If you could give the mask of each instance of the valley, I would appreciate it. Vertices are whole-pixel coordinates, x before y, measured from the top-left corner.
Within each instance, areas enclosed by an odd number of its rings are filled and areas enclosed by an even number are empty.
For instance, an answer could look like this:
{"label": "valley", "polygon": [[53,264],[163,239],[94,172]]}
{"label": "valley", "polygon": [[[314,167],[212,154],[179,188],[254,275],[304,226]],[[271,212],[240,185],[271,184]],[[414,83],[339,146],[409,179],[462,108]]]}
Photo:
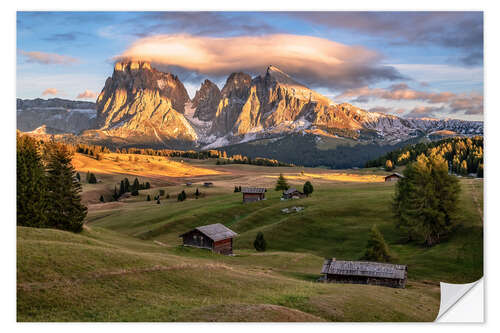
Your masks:
{"label": "valley", "polygon": [[[56,230],[18,227],[17,238],[18,267],[17,314],[19,321],[433,321],[439,309],[439,282],[460,283],[472,282],[482,276],[482,219],[477,205],[482,201],[482,179],[462,178],[461,217],[459,230],[440,244],[428,249],[417,242],[404,242],[404,235],[395,228],[390,206],[395,184],[382,181],[387,172],[378,168],[340,170],[300,167],[269,167],[239,164],[216,165],[214,159],[164,158],[134,154],[130,162],[127,154],[120,154],[120,162],[112,152],[99,160],[80,154],[75,155],[73,164],[82,177],[89,171],[97,175],[97,184],[83,184],[82,200],[89,207],[83,233],[77,234]],[[395,256],[395,262],[408,265],[407,289],[395,289],[369,285],[325,284],[317,282],[324,257],[351,260],[359,260],[365,248],[369,230],[374,223],[378,226]],[[223,256],[201,249],[183,247],[178,236],[191,228],[212,223],[222,223],[238,233],[234,245],[235,256]],[[291,186],[299,188],[308,180],[315,186],[310,198],[287,201],[280,200],[280,193],[273,188],[279,173],[284,174]],[[151,182],[151,188],[117,201],[110,201],[113,190],[124,177]],[[267,188],[266,200],[243,205],[241,193],[233,193],[234,186],[261,186]],[[267,252],[256,252],[252,243],[258,231],[262,231],[268,244]],[[283,215],[281,209],[297,205],[304,206],[304,211]],[[166,191],[158,203],[146,200],[147,195],[157,195],[160,189]],[[183,190],[187,193],[187,200],[178,203],[177,194]],[[193,196],[197,188],[202,193],[198,199]],[[213,182],[213,187],[203,187],[204,182]],[[99,195],[104,195],[105,203],[99,201]]]}

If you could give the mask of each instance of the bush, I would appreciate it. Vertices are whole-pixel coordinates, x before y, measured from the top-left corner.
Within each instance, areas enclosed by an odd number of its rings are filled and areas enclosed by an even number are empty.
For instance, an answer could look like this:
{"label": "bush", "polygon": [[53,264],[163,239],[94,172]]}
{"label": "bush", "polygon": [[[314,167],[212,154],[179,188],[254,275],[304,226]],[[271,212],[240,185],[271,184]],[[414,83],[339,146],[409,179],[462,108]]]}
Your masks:
{"label": "bush", "polygon": [[253,244],[255,249],[260,252],[265,251],[267,246],[267,244],[264,238],[264,236],[262,232],[258,232],[255,240]]}

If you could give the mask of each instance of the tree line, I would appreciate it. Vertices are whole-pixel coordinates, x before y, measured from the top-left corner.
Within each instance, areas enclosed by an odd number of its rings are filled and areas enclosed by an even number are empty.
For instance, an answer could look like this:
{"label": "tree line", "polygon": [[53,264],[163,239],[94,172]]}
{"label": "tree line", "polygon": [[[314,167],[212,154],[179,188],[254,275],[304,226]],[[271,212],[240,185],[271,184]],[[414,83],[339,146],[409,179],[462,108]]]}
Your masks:
{"label": "tree line", "polygon": [[248,157],[240,154],[236,154],[228,158],[218,158],[216,163],[217,165],[232,164],[246,164],[264,166],[278,167],[279,166],[290,167],[294,166],[293,164],[282,162],[275,159],[259,157],[253,158]]}
{"label": "tree line", "polygon": [[462,138],[456,137],[433,142],[413,144],[390,152],[366,163],[365,167],[379,167],[384,166],[388,170],[398,166],[406,165],[411,162],[415,162],[418,156],[422,154],[428,157],[432,155],[438,155],[443,157],[447,163],[450,172],[460,175],[467,175],[471,173],[477,174],[477,177],[483,177],[484,162],[483,159],[483,136],[476,136],[471,138]]}
{"label": "tree line", "polygon": [[17,193],[16,197],[17,213],[17,225],[21,226],[47,228],[54,228],[76,232],[82,231],[83,222],[88,210],[81,202],[81,186],[71,162],[74,151],[67,145],[52,141],[47,142],[39,141],[27,135],[22,135],[18,132],[16,138],[16,155]]}

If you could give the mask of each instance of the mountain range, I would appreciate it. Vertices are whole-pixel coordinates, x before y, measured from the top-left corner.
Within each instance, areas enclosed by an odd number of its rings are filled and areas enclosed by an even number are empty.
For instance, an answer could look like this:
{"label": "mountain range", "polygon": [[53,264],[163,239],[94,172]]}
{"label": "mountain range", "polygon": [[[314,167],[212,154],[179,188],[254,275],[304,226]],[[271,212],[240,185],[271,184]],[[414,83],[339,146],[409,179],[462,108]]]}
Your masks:
{"label": "mountain range", "polygon": [[191,100],[181,80],[175,75],[158,71],[145,61],[120,61],[115,63],[113,74],[107,80],[95,103],[53,99],[17,100],[17,116],[18,128],[22,131],[44,131],[49,134],[70,133],[77,135],[83,140],[110,142],[119,145],[138,145],[151,147],[205,149],[232,146],[248,142],[302,135],[314,137],[317,141],[347,138],[356,142],[383,145],[392,145],[441,132],[463,135],[483,135],[483,122],[451,119],[407,119],[391,115],[366,111],[347,103],[338,104],[302,84],[275,66],[269,66],[264,74],[252,78],[249,74],[238,72],[230,74],[222,89],[207,78]]}

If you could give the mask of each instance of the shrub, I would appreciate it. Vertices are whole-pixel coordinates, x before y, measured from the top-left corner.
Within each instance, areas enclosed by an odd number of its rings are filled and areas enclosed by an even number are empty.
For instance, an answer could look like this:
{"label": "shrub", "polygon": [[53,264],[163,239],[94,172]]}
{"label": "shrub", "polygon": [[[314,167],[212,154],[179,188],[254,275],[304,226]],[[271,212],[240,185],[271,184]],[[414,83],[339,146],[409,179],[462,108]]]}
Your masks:
{"label": "shrub", "polygon": [[267,244],[264,238],[264,236],[262,232],[258,232],[255,240],[253,244],[255,249],[260,252],[265,251],[267,246]]}

